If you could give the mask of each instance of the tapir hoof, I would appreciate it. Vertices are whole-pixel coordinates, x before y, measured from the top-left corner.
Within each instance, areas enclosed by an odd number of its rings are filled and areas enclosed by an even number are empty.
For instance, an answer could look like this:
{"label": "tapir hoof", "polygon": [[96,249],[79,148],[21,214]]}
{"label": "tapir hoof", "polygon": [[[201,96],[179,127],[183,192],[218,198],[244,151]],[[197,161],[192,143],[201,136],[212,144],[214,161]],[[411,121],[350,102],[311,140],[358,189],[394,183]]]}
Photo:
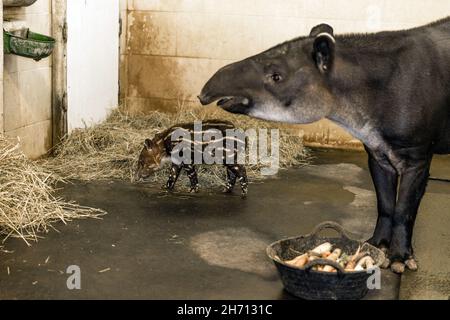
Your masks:
{"label": "tapir hoof", "polygon": [[194,186],[196,187],[192,187],[190,190],[190,193],[199,193],[200,189],[199,186]]}
{"label": "tapir hoof", "polygon": [[174,191],[174,186],[168,185],[169,184],[165,184],[161,186],[161,190],[162,189],[166,191],[170,192]]}
{"label": "tapir hoof", "polygon": [[391,270],[395,273],[400,274],[404,273],[405,269],[405,263],[396,261],[391,264]]}
{"label": "tapir hoof", "polygon": [[388,248],[386,246],[382,245],[377,247],[384,253],[385,257],[385,258],[383,262],[380,266],[382,269],[388,269],[391,264],[391,262],[389,258],[388,257]]}
{"label": "tapir hoof", "polygon": [[409,259],[405,261],[405,264],[408,269],[412,271],[417,271],[418,269],[418,265],[416,260],[413,257],[409,258]]}
{"label": "tapir hoof", "polygon": [[391,263],[390,259],[387,256],[383,262],[380,267],[383,269],[386,269],[390,267]]}
{"label": "tapir hoof", "polygon": [[222,192],[226,194],[232,193],[233,191],[233,189],[232,188],[224,187]]}
{"label": "tapir hoof", "polygon": [[403,262],[399,261],[391,262],[390,258],[389,259],[387,255],[384,261],[381,265],[380,267],[384,269],[386,269],[390,267],[392,271],[398,274],[401,274],[405,272],[406,268],[412,271],[417,271],[418,269],[418,264],[416,260],[412,256]]}

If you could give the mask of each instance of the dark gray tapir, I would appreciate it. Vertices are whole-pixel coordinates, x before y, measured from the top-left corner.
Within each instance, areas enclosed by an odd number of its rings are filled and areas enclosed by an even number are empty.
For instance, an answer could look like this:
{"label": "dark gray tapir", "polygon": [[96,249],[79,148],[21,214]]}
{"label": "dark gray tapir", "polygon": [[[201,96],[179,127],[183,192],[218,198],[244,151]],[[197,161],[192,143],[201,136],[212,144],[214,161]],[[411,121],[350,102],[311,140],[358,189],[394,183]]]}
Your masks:
{"label": "dark gray tapir", "polygon": [[450,154],[450,17],[425,26],[402,31],[334,36],[332,27],[323,23],[313,28],[309,36],[297,38],[279,45],[259,54],[222,68],[207,82],[198,98],[205,105],[217,101],[224,110],[263,119],[292,123],[310,123],[326,117],[339,124],[363,142],[369,157],[369,166],[377,194],[378,218],[371,243],[387,251],[392,270],[401,273],[405,268],[416,269],[417,265],[413,257],[412,242],[412,233],[419,205],[426,188],[432,154]]}

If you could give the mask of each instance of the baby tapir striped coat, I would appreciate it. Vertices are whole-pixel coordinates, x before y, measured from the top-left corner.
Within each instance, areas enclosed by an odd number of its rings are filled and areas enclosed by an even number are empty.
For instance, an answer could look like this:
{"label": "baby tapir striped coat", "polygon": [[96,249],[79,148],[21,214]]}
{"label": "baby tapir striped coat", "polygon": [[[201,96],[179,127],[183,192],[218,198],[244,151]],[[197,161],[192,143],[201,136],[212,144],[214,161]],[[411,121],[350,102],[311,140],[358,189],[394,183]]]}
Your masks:
{"label": "baby tapir striped coat", "polygon": [[200,122],[177,124],[156,135],[153,139],[146,139],[139,158],[136,179],[140,180],[148,178],[152,173],[160,168],[165,161],[170,161],[172,164],[166,188],[172,191],[182,169],[186,171],[191,183],[191,192],[199,192],[199,185],[195,165],[219,163],[225,166],[227,171],[227,183],[224,191],[230,193],[238,179],[241,186],[242,194],[247,195],[248,182],[245,168],[241,159],[245,159],[245,136],[242,131],[237,131],[232,122],[220,120],[207,120]]}

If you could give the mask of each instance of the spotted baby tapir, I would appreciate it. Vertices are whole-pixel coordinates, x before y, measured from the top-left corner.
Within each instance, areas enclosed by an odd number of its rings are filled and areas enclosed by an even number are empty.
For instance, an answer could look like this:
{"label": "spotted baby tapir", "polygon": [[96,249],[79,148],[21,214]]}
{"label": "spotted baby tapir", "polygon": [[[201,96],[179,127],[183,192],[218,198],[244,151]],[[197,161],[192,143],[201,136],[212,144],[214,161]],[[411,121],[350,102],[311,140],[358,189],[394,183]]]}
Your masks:
{"label": "spotted baby tapir", "polygon": [[[226,167],[227,179],[224,191],[226,193],[231,193],[236,182],[239,181],[243,196],[247,195],[248,185],[248,181],[245,166],[238,163],[237,158],[238,151],[245,147],[245,139],[240,139],[238,136],[229,134],[230,130],[236,129],[232,122],[220,120],[206,120],[201,123],[201,128],[200,132],[194,123],[187,123],[175,125],[160,133],[155,135],[154,139],[146,139],[142,150],[139,157],[135,180],[140,181],[148,179],[153,173],[162,168],[164,162],[171,162],[171,167],[169,177],[167,182],[165,188],[169,190],[173,190],[181,171],[184,169],[190,181],[191,192],[199,192],[199,185],[196,168],[193,160],[186,163],[171,155],[176,151],[182,154],[183,152],[190,153],[190,160],[195,158],[194,152],[200,150],[203,159],[205,150],[223,151],[220,156],[222,160],[222,164]],[[198,136],[213,131],[221,133],[222,138],[204,142],[197,139]],[[185,147],[182,152],[176,146],[183,142]],[[177,139],[173,139],[181,133],[183,133],[183,137]],[[214,141],[214,148],[208,148],[208,145]],[[221,147],[216,148],[219,142]],[[229,146],[233,146],[231,150]]]}

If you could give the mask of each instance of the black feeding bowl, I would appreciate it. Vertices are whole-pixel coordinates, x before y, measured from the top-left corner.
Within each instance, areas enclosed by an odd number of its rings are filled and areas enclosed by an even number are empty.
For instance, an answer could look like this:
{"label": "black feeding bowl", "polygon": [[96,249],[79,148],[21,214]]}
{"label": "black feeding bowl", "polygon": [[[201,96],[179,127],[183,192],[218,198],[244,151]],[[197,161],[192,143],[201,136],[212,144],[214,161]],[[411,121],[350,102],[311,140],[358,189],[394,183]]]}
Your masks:
{"label": "black feeding bowl", "polygon": [[[341,248],[345,253],[354,253],[361,245],[361,252],[367,252],[374,259],[376,267],[380,267],[385,258],[384,252],[369,244],[354,239],[338,224],[334,222],[328,221],[317,226],[312,233],[307,235],[289,238],[277,241],[267,247],[267,253],[274,263],[278,271],[285,288],[288,292],[300,298],[312,300],[322,300],[361,299],[367,294],[368,290],[367,280],[373,273],[366,270],[360,271],[344,271],[340,265],[333,261],[325,259],[319,259],[311,261],[302,268],[292,266],[283,262],[295,258],[300,253],[304,253],[325,242],[330,242],[335,247]],[[324,272],[311,269],[316,265],[330,265],[337,269],[337,273]],[[338,232],[338,237],[323,237],[318,234],[325,229],[332,229]]]}

